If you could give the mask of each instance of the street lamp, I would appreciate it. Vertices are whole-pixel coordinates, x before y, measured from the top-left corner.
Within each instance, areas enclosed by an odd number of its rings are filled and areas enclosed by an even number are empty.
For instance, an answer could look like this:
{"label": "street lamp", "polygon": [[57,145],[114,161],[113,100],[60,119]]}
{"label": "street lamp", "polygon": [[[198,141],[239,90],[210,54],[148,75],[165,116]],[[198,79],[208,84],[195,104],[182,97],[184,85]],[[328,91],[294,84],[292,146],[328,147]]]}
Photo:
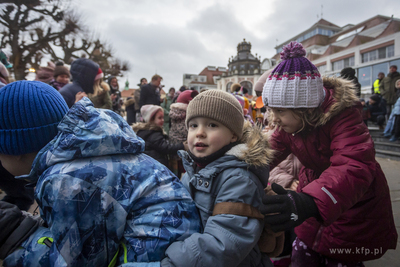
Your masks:
{"label": "street lamp", "polygon": [[29,68],[29,72],[35,73],[33,72],[35,72],[35,69],[33,68]]}

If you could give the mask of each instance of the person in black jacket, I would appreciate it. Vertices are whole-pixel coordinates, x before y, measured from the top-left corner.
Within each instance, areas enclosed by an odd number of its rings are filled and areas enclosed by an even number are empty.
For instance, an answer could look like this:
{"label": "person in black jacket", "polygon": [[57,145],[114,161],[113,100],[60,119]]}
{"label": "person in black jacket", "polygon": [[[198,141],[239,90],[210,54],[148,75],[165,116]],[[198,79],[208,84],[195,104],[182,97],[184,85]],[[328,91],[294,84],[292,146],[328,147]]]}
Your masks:
{"label": "person in black jacket", "polygon": [[379,129],[383,129],[383,125],[385,121],[385,116],[387,111],[386,108],[386,100],[382,98],[379,94],[376,94],[372,95],[367,103],[367,105],[370,116],[369,120],[378,124],[379,128]]}
{"label": "person in black jacket", "polygon": [[156,74],[152,78],[150,83],[145,85],[141,86],[141,89],[139,103],[140,108],[145,105],[160,105],[160,86],[162,78],[160,75]]}
{"label": "person in black jacket", "polygon": [[[59,91],[65,100],[69,108],[71,108],[77,100],[80,100],[83,96],[87,96],[87,94],[93,94],[94,92],[93,87],[95,79],[99,69],[99,65],[91,60],[83,58],[80,58],[73,61],[71,65],[70,72],[73,78],[73,82],[62,87]],[[76,98],[77,95],[80,96],[79,99]]]}
{"label": "person in black jacket", "polygon": [[17,179],[2,166],[0,161],[0,189],[4,190],[6,196],[1,200],[9,203],[14,204],[21,210],[28,211],[30,207],[34,202],[34,186],[25,186],[29,183],[21,179]]}
{"label": "person in black jacket", "polygon": [[155,105],[145,105],[140,109],[144,122],[145,123],[140,122],[133,125],[132,128],[136,132],[137,136],[141,137],[145,142],[145,149],[144,153],[150,156],[158,161],[164,165],[168,167],[169,165],[168,155],[176,154],[178,150],[187,149],[187,145],[183,143],[174,144],[169,142],[168,137],[163,130],[164,119],[164,115],[163,108],[159,106]]}

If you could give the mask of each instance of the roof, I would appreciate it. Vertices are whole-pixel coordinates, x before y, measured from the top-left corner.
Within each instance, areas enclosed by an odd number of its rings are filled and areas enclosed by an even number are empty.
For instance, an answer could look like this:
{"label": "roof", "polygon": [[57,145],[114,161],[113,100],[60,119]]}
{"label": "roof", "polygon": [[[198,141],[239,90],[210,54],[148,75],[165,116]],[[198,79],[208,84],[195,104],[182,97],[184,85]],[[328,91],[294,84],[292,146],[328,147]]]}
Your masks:
{"label": "roof", "polygon": [[[199,74],[199,75],[203,75],[207,77],[207,79],[205,83],[201,83],[203,84],[206,84],[215,85],[213,77],[216,76],[220,76],[224,73],[228,72],[226,71],[220,71],[220,68],[216,68],[216,70],[209,70],[214,68],[210,68],[210,66],[206,66]],[[200,83],[201,82],[194,82],[196,83]]]}
{"label": "roof", "polygon": [[129,89],[127,90],[122,90],[121,93],[121,97],[131,97],[133,94],[137,89]]}

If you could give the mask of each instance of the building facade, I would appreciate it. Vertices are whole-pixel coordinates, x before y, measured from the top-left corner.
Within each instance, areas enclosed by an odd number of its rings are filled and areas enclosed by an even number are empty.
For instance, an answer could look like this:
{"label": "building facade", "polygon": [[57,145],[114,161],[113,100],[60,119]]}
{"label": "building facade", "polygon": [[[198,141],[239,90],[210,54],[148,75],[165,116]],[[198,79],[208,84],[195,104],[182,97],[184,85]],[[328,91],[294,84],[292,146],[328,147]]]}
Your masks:
{"label": "building facade", "polygon": [[355,69],[361,86],[361,92],[363,97],[370,95],[373,82],[377,79],[378,73],[381,72],[388,74],[390,65],[397,65],[400,70],[400,19],[378,15],[355,25],[350,24],[340,27],[332,23],[322,19],[305,31],[285,42],[275,47],[277,53],[272,59],[279,62],[280,58],[279,54],[282,50],[282,47],[290,42],[295,40],[302,43],[307,53],[307,58],[311,60],[318,68],[321,74],[326,76],[339,75],[341,70],[346,67],[351,67]]}
{"label": "building facade", "polygon": [[253,88],[255,83],[261,75],[261,64],[260,57],[255,56],[251,54],[251,42],[246,42],[244,38],[243,42],[239,43],[237,47],[237,56],[229,58],[228,65],[228,71],[222,74],[217,80],[217,89],[223,90],[229,92],[232,84],[238,83],[249,90],[249,95],[253,95]]}
{"label": "building facade", "polygon": [[202,70],[199,74],[183,74],[183,83],[186,87],[195,89],[195,90],[199,91],[204,88],[209,89],[217,89],[217,79],[222,75],[227,72],[227,67],[222,67],[208,66]]}

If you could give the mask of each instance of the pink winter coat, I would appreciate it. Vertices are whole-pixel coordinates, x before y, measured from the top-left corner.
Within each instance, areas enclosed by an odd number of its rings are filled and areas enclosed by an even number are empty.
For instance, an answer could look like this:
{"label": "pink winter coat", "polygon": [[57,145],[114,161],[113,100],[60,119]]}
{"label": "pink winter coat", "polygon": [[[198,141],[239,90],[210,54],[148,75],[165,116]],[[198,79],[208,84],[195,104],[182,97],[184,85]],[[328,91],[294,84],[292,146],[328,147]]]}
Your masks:
{"label": "pink winter coat", "polygon": [[285,188],[291,188],[292,184],[295,180],[298,180],[298,174],[302,166],[301,162],[297,159],[297,157],[292,154],[291,153],[288,157],[272,170],[270,171],[269,180],[269,184],[276,183],[280,185]]}
{"label": "pink winter coat", "polygon": [[[322,222],[312,217],[295,229],[297,236],[311,249],[328,257],[349,262],[357,262],[379,258],[389,249],[396,249],[397,235],[394,223],[388,185],[385,176],[375,158],[374,144],[368,130],[362,119],[361,112],[361,105],[353,92],[351,82],[338,78],[323,78],[326,96],[322,106],[324,113],[320,118],[315,129],[304,130],[298,134],[294,135],[282,131],[277,131],[272,135],[271,142],[272,148],[278,151],[278,156],[271,169],[293,152],[304,166],[299,173],[299,185],[296,191],[305,193],[313,197],[318,207]],[[346,251],[340,249],[351,249]]]}

